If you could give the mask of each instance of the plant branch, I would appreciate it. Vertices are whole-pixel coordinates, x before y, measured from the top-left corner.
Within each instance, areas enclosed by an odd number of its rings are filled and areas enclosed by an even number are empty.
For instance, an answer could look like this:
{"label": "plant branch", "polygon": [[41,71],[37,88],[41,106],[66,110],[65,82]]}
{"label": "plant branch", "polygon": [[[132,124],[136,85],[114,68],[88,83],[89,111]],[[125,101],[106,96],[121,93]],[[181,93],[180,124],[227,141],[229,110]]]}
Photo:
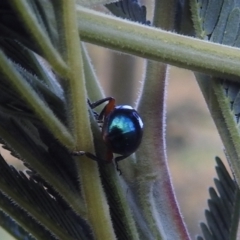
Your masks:
{"label": "plant branch", "polygon": [[[87,97],[83,64],[81,47],[78,32],[77,19],[75,5],[75,0],[70,0],[66,1],[62,0],[63,22],[63,35],[65,39],[66,51],[66,60],[70,69],[68,76],[69,87],[68,91],[69,95],[69,106],[72,106],[70,117],[72,115],[72,130],[75,136],[76,143],[75,148],[94,153],[94,149],[92,136],[87,105]],[[81,176],[81,185],[84,195],[89,220],[94,230],[94,233],[97,239],[115,239],[115,234],[112,225],[109,210],[103,190],[96,163],[84,156],[77,162],[80,178]]]}
{"label": "plant branch", "polygon": [[43,55],[49,63],[50,63],[54,70],[63,76],[65,76],[67,72],[67,67],[65,63],[57,51],[54,47],[49,38],[44,32],[42,28],[38,22],[34,14],[29,6],[25,0],[14,0],[9,2],[12,4],[12,5],[16,10],[24,24],[27,28],[32,37],[38,45]]}
{"label": "plant branch", "polygon": [[225,148],[228,158],[229,163],[236,180],[239,187],[240,185],[240,138],[239,134],[240,134],[237,124],[234,119],[235,117],[233,113],[230,109],[229,102],[220,83],[218,79],[210,80],[208,79],[211,77],[200,74],[196,74],[197,79],[202,92],[205,98],[207,104],[217,128]]}
{"label": "plant branch", "polygon": [[117,18],[78,6],[77,6],[79,33],[82,40],[88,42],[137,56],[167,63],[176,66],[212,75],[224,77],[239,81],[240,69],[240,49],[201,40],[190,37],[180,35],[151,27],[146,26]]}
{"label": "plant branch", "polygon": [[[146,73],[144,86],[138,109],[143,119],[144,125],[144,134],[142,144],[136,154],[138,160],[137,165],[137,177],[141,183],[139,185],[140,199],[142,207],[149,225],[154,233],[156,238],[163,239],[166,237],[170,239],[190,239],[188,234],[178,207],[170,177],[167,161],[165,133],[166,123],[166,109],[165,105],[166,97],[167,65],[149,60],[147,63]],[[174,23],[173,21],[166,21],[168,15],[174,15],[175,9],[175,1],[160,2],[156,0],[155,5],[154,20],[153,22],[154,26],[161,27],[168,30],[173,29]],[[154,225],[160,220],[162,228],[161,231],[161,236],[157,236],[157,230],[160,231]],[[149,202],[152,202],[150,206]]]}
{"label": "plant branch", "polygon": [[[83,43],[82,46],[82,52],[85,78],[87,79],[86,83],[86,87],[89,99],[93,101],[96,101],[105,97],[104,94],[103,90],[97,78],[96,74],[92,65],[91,60],[89,56],[85,45]],[[102,110],[102,106],[98,107],[100,108],[94,108],[99,110],[99,112],[101,108]]]}

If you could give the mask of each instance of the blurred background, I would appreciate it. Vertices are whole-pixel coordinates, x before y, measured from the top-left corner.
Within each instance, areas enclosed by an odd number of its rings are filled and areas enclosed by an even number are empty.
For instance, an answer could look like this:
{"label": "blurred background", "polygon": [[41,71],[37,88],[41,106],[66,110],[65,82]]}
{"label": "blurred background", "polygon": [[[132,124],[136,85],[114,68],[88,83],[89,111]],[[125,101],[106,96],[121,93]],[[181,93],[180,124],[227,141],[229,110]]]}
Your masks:
{"label": "blurred background", "polygon": [[[215,170],[215,156],[219,156],[227,166],[220,138],[210,115],[202,95],[199,89],[194,76],[192,72],[182,69],[171,67],[169,73],[167,92],[167,132],[166,130],[167,149],[170,172],[178,201],[184,218],[192,238],[201,233],[199,226],[200,221],[205,221],[204,211],[207,207],[208,191],[208,187],[213,186],[213,179],[216,175]],[[134,57],[116,52],[89,44],[86,44],[88,48],[91,59],[106,96],[112,96],[116,98],[118,104],[126,104],[134,106],[137,98],[140,92],[145,63],[144,59]],[[19,169],[23,169],[21,162],[14,160],[7,151],[1,149],[1,152],[10,163],[16,165]],[[0,239],[7,240],[13,239],[6,233],[0,229]]]}

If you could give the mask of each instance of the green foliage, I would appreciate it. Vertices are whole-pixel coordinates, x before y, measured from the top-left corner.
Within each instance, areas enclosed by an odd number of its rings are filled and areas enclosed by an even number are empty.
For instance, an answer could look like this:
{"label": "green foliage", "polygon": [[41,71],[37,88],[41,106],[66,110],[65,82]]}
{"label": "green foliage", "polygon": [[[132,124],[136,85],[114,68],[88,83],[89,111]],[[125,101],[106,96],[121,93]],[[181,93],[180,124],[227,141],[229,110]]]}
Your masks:
{"label": "green foliage", "polygon": [[[211,187],[209,190],[210,198],[208,201],[209,210],[206,210],[205,213],[207,224],[201,223],[201,226],[204,237],[205,240],[211,240],[216,239],[223,240],[232,239],[236,239],[237,235],[238,226],[239,218],[239,204],[240,192],[238,187],[236,183],[230,176],[222,162],[219,158],[216,158],[217,165],[216,170],[219,179],[214,179],[218,194],[215,189]],[[198,237],[199,240],[204,238]]]}
{"label": "green foliage", "polygon": [[[14,237],[21,240],[22,239],[31,240],[35,239],[31,236],[30,236],[28,232],[14,221],[13,219],[8,216],[8,215],[1,211],[0,213],[1,217],[0,218],[1,222],[1,226],[9,233]],[[3,195],[1,195],[1,198],[3,199],[6,197]],[[7,202],[9,201],[8,199]]]}
{"label": "green foliage", "polygon": [[[239,153],[238,147],[240,142],[237,125],[239,118],[239,88],[237,83],[232,83],[232,79],[237,82],[240,74],[239,50],[211,43],[216,42],[239,47],[239,4],[232,1],[199,1],[195,0],[183,1],[156,1],[153,19],[149,21],[146,17],[146,7],[135,1],[126,1],[115,3],[111,1],[37,0],[32,1],[20,0],[5,1],[0,2],[0,140],[4,147],[27,166],[26,172],[19,171],[8,165],[0,154],[0,221],[2,226],[17,239],[179,239],[190,239],[178,208],[167,167],[165,139],[165,94],[167,70],[166,64],[158,63],[161,61],[204,73],[205,75],[195,74],[223,141],[238,185],[240,180]],[[120,168],[124,174],[120,177],[113,164],[107,165],[100,161],[96,163],[85,156],[73,157],[71,151],[78,150],[94,153],[100,159],[105,159],[107,151],[92,110],[88,106],[87,99],[96,100],[104,96],[94,71],[83,41],[89,42],[116,50],[148,58],[143,87],[136,105],[144,121],[144,138],[141,146],[135,156],[131,156]],[[220,160],[217,158],[217,171],[219,180],[214,181],[220,195],[211,187],[210,192],[209,209],[206,213],[208,225],[201,224],[205,239],[236,239],[239,209],[239,190],[234,181],[230,178]],[[125,20],[82,7],[97,3],[106,4],[112,13]],[[206,42],[168,31],[193,34],[193,26],[198,37],[210,41]],[[190,20],[190,5],[193,23]]]}
{"label": "green foliage", "polygon": [[[231,79],[222,77],[218,78],[201,74],[196,74],[197,79],[204,96],[219,132],[223,142],[236,179],[239,186],[240,173],[239,169],[240,165],[240,154],[238,146],[238,143],[240,143],[238,123],[238,118],[239,112],[238,101],[239,84],[231,82]],[[193,22],[195,26],[196,34],[202,38],[215,42],[238,47],[239,37],[238,35],[240,27],[239,2],[231,1],[217,1],[217,5],[214,1],[209,1],[207,5],[205,1],[192,1]]]}

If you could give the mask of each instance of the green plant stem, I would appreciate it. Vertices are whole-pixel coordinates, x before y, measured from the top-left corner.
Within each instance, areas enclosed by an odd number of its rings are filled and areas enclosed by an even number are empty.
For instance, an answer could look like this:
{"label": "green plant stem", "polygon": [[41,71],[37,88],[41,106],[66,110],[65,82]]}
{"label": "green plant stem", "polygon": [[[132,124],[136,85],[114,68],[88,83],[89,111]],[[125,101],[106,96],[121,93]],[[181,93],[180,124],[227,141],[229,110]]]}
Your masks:
{"label": "green plant stem", "polygon": [[167,31],[170,31],[174,29],[175,18],[176,10],[176,2],[175,0],[161,1],[155,0],[154,14],[153,21],[153,26],[163,29]]}
{"label": "green plant stem", "polygon": [[[89,122],[87,103],[87,95],[85,87],[85,79],[83,67],[81,47],[80,43],[80,39],[75,29],[77,29],[76,17],[75,16],[74,0],[67,1],[62,1],[63,31],[62,37],[64,38],[66,47],[65,54],[66,62],[69,67],[69,71],[67,75],[68,85],[69,104],[70,123],[71,127],[75,140],[75,150],[82,149],[86,151],[93,151],[93,147],[89,147],[92,145],[91,130]],[[90,136],[88,140],[90,141],[86,140],[86,136]]]}
{"label": "green plant stem", "polygon": [[240,187],[240,147],[239,149],[240,143],[240,132],[238,128],[237,124],[234,119],[235,117],[233,113],[230,109],[230,104],[219,81],[220,80],[215,79],[209,80],[210,76],[199,74],[195,74],[197,78],[199,85],[204,96],[209,109],[217,128],[225,148],[228,158],[229,163],[237,183]]}
{"label": "green plant stem", "polygon": [[[62,3],[64,32],[63,35],[65,39],[66,51],[66,60],[70,69],[68,76],[69,84],[69,96],[71,109],[72,123],[72,130],[74,131],[76,142],[76,150],[78,149],[93,153],[94,153],[94,148],[88,113],[84,71],[83,67],[80,40],[77,29],[78,29],[77,22],[75,4],[75,0],[69,0],[67,1],[63,0]],[[85,199],[88,217],[88,219],[92,226],[96,239],[115,239],[115,234],[112,225],[109,210],[103,189],[101,183],[97,166],[95,162],[84,156],[79,158],[77,163],[81,180],[81,185]]]}
{"label": "green plant stem", "polygon": [[[105,97],[104,96],[103,90],[98,80],[92,65],[91,62],[90,58],[87,52],[86,46],[83,43],[82,45],[82,51],[84,70],[86,82],[86,87],[88,95],[88,96],[92,101],[96,101]],[[102,106],[98,106],[100,107],[95,109],[100,111],[101,108],[102,110]]]}
{"label": "green plant stem", "polygon": [[49,38],[44,32],[42,28],[38,22],[34,14],[28,4],[26,0],[13,0],[9,2],[12,4],[13,8],[15,8],[21,19],[31,35],[35,42],[39,47],[43,55],[46,59],[51,65],[55,71],[59,73],[60,75],[65,76],[67,72],[67,66],[57,51],[54,47]]}
{"label": "green plant stem", "polygon": [[192,20],[196,34],[196,37],[202,39],[204,39],[206,37],[206,33],[203,29],[202,25],[203,23],[203,19],[201,19],[199,13],[199,9],[198,2],[195,0],[190,0],[189,2],[191,10],[192,16]]}
{"label": "green plant stem", "polygon": [[77,6],[79,30],[80,35],[82,40],[105,47],[153,60],[164,62],[176,66],[213,75],[224,77],[239,81],[240,69],[240,49],[222,45],[193,38],[142,25],[114,17],[78,6]]}
{"label": "green plant stem", "polygon": [[35,114],[42,120],[45,125],[60,142],[67,147],[72,148],[73,146],[73,139],[67,128],[61,123],[59,119],[55,117],[55,116],[49,107],[41,100],[37,94],[27,82],[23,78],[14,67],[12,63],[11,63],[0,49],[0,72],[8,78],[9,82],[19,94],[26,102],[32,109]]}
{"label": "green plant stem", "polygon": [[[165,107],[166,95],[167,65],[148,60],[147,64],[146,73],[144,86],[138,109],[144,123],[144,134],[141,146],[140,147],[136,154],[137,158],[137,169],[139,184],[140,201],[142,202],[142,207],[148,221],[148,223],[154,233],[156,239],[181,239],[183,240],[190,239],[185,226],[177,204],[172,185],[168,168],[166,150],[165,134],[166,122],[166,111]],[[173,28],[174,22],[167,21],[168,15],[174,15],[175,7],[175,1],[155,1],[155,8],[153,25],[169,30]],[[158,228],[154,227],[156,222],[160,222],[162,227],[160,228],[161,236],[157,235]]]}
{"label": "green plant stem", "polygon": [[115,2],[115,0],[76,0],[77,3],[83,5],[83,6],[87,6],[89,7],[93,6],[97,4],[105,4],[113,2]]}
{"label": "green plant stem", "polygon": [[[153,199],[153,189],[154,187],[155,196],[157,192],[157,198],[155,197],[155,203],[151,211],[159,214],[162,227],[161,232],[172,239],[190,239],[187,232],[177,205],[170,178],[167,162],[165,136],[165,87],[166,69],[164,65],[158,65],[154,62],[149,62],[147,68],[148,72],[147,75],[158,76],[158,80],[154,77],[155,81],[148,79],[144,87],[144,93],[141,98],[139,107],[138,109],[144,123],[144,136],[140,148],[136,153],[137,161],[137,176],[136,178],[139,183],[139,193],[143,202],[146,207],[145,211],[147,211],[150,195]],[[168,228],[167,232],[163,231]]]}
{"label": "green plant stem", "polygon": [[58,85],[58,83],[56,79],[54,83],[53,80],[53,75],[51,71],[50,72],[49,67],[43,59],[39,57],[31,51],[28,51],[29,57],[30,59],[34,64],[37,68],[37,71],[39,71],[35,74],[38,75],[40,79],[42,79],[44,82],[51,90],[53,92],[58,96],[59,96],[60,88]]}

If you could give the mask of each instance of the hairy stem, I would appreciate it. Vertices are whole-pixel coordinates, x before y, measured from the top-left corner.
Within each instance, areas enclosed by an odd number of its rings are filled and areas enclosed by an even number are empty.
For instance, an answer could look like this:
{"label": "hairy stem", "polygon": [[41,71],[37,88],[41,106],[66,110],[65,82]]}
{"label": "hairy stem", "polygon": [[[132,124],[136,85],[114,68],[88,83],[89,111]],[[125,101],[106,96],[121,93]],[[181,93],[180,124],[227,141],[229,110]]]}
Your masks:
{"label": "hairy stem", "polygon": [[82,40],[95,44],[130,54],[150,59],[167,63],[176,66],[213,75],[224,77],[239,81],[240,69],[240,49],[201,40],[173,33],[124,20],[94,11],[78,6],[77,6],[79,33]]}

